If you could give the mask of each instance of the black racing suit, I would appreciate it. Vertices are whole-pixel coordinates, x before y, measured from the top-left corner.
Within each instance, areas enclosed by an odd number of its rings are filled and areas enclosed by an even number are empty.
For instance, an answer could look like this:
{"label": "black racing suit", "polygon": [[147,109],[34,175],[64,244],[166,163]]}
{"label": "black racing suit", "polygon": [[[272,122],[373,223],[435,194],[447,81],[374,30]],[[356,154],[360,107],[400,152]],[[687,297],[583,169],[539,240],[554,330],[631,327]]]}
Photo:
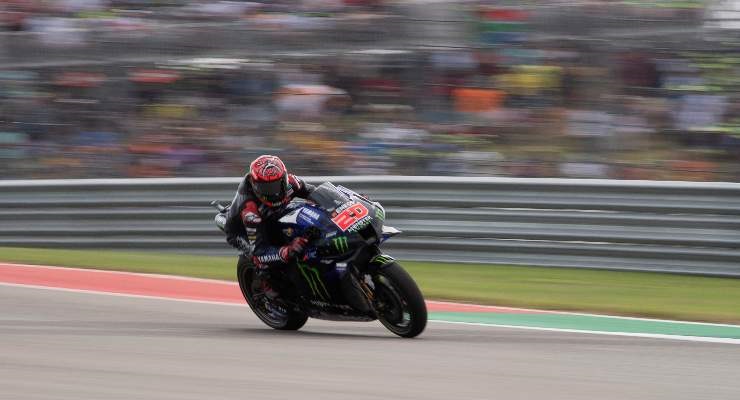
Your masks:
{"label": "black racing suit", "polygon": [[282,206],[270,207],[262,203],[256,196],[248,179],[248,175],[244,177],[238,188],[235,196],[227,213],[224,228],[227,238],[227,242],[246,255],[252,255],[252,261],[258,266],[271,266],[277,264],[283,264],[287,261],[280,254],[280,247],[270,240],[270,235],[268,231],[268,225],[274,222],[273,219],[281,215],[289,201],[296,197],[307,198],[316,187],[289,173],[288,178],[287,197]]}

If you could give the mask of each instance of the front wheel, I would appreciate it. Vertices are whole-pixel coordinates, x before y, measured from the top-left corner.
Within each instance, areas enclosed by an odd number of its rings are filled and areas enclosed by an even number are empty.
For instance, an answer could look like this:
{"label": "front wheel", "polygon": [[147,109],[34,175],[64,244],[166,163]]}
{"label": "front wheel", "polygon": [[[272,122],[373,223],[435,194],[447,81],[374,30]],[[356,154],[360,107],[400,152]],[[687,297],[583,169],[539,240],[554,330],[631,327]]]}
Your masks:
{"label": "front wheel", "polygon": [[256,316],[267,325],[275,329],[282,330],[299,330],[306,322],[308,317],[305,313],[288,308],[277,299],[270,299],[266,296],[262,292],[255,278],[256,277],[254,264],[246,257],[240,256],[237,266],[237,275],[240,288],[245,299]]}
{"label": "front wheel", "polygon": [[399,264],[394,262],[381,270],[373,277],[375,285],[375,306],[378,313],[378,318],[385,327],[396,335],[407,338],[418,336],[425,329],[427,321],[427,309],[421,292],[412,278]]}

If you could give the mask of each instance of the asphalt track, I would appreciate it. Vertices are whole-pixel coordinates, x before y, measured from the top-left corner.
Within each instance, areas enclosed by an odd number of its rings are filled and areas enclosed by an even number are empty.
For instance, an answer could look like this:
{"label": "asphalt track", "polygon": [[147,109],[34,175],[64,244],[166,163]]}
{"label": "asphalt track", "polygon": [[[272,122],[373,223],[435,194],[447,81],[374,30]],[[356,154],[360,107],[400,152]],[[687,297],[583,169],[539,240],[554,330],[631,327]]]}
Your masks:
{"label": "asphalt track", "polygon": [[0,399],[343,399],[693,399],[740,399],[740,345],[539,331],[431,322],[423,336],[412,340],[396,338],[377,323],[343,323],[312,320],[299,332],[277,332],[262,325],[245,306],[186,302],[0,285]]}

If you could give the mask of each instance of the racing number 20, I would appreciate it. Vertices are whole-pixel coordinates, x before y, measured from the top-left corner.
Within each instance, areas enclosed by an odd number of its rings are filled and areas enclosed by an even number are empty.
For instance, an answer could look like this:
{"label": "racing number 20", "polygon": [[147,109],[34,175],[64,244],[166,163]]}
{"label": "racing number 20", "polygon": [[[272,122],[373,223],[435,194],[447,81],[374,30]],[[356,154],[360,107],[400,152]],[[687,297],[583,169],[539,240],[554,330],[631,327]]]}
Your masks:
{"label": "racing number 20", "polygon": [[342,231],[345,231],[357,222],[368,215],[369,211],[363,204],[359,203],[355,203],[335,216],[332,220]]}

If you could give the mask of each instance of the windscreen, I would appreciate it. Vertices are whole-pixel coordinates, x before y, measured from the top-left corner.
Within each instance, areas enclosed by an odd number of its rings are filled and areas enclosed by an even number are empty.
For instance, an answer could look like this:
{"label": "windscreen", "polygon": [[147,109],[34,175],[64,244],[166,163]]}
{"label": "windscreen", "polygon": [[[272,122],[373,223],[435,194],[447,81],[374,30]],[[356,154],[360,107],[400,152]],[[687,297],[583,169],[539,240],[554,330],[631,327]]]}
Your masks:
{"label": "windscreen", "polygon": [[332,211],[339,206],[352,200],[346,195],[338,190],[333,184],[327,182],[320,185],[309,195],[309,199],[320,207],[328,211]]}

